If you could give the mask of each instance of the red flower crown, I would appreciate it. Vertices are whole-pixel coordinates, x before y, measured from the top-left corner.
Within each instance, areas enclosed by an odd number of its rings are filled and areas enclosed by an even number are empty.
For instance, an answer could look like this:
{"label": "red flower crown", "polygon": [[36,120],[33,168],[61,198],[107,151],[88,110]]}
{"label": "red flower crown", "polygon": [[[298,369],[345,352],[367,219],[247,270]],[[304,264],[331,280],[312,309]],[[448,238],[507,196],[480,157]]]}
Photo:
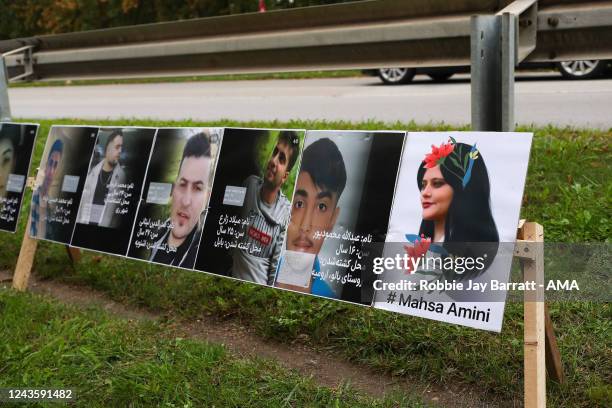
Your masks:
{"label": "red flower crown", "polygon": [[430,154],[426,154],[424,161],[424,167],[429,169],[434,167],[438,165],[442,165],[448,156],[453,152],[455,145],[450,140],[447,144],[443,143],[438,147],[432,144],[432,150]]}
{"label": "red flower crown", "polygon": [[[438,147],[432,145],[432,152],[426,155],[422,165],[428,169],[438,166],[444,166],[449,172],[460,180],[464,189],[471,179],[472,170],[474,165],[474,161],[479,158],[479,153],[475,143],[467,152],[463,152],[461,146],[455,152],[456,140],[451,136],[448,143],[443,143]],[[444,162],[448,159],[452,162],[454,170]]]}

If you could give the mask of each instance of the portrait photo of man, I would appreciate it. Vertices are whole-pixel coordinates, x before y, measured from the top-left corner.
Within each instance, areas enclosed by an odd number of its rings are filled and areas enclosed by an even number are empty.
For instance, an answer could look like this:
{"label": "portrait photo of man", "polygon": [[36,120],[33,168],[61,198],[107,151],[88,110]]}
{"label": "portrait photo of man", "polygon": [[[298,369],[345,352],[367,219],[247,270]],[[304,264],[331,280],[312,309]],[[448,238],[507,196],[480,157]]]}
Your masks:
{"label": "portrait photo of man", "polygon": [[54,126],[50,129],[41,161],[36,183],[32,197],[30,234],[33,238],[49,240],[65,244],[70,244],[77,218],[86,177],[99,128],[82,126]]}
{"label": "portrait photo of man", "polygon": [[17,160],[20,135],[18,127],[10,127],[10,124],[6,124],[0,123],[0,199],[6,197],[8,182],[10,176],[13,172]]}
{"label": "portrait photo of man", "polygon": [[208,202],[210,192],[209,188],[211,169],[211,146],[208,136],[204,133],[199,133],[189,138],[184,148],[177,176],[172,186],[169,226],[166,231],[153,246],[149,260],[158,263],[190,268],[194,265],[198,245],[201,237],[203,220],[203,213]]}
{"label": "portrait photo of man", "polygon": [[237,248],[233,249],[232,258],[231,276],[248,281],[268,285],[272,285],[279,259],[290,213],[290,201],[281,190],[297,160],[300,143],[297,133],[293,131],[280,131],[276,143],[264,169],[262,176],[252,175],[247,178],[242,186],[246,188],[245,196],[240,215],[242,219],[248,220],[248,224],[243,226],[243,237]]}
{"label": "portrait photo of man", "polygon": [[157,130],[156,128],[125,127],[123,128],[99,128],[95,145],[91,155],[75,226],[71,241],[71,246],[124,256],[127,252],[149,159]]}
{"label": "portrait photo of man", "polygon": [[31,236],[41,238],[49,238],[53,236],[53,228],[50,222],[50,210],[48,204],[47,199],[51,185],[55,182],[58,168],[61,164],[64,147],[64,142],[60,139],[56,139],[51,146],[44,165],[44,170],[42,183],[36,188],[32,196],[30,234]]}
{"label": "portrait photo of man", "polygon": [[16,231],[18,219],[25,190],[25,186],[34,145],[38,129],[38,124],[0,122],[0,230],[14,232]]}
{"label": "portrait photo of man", "polygon": [[305,131],[292,129],[226,128],[223,134],[223,142],[219,155],[208,213],[199,252],[194,269],[258,284],[269,286],[273,284],[279,259],[283,248],[301,153]]}
{"label": "portrait photo of man", "polygon": [[126,175],[120,163],[120,159],[124,142],[123,134],[121,129],[112,130],[103,144],[103,158],[99,163],[92,167],[87,176],[85,183],[78,216],[77,223],[90,224],[112,228],[117,225],[119,219],[115,211],[118,206],[117,200],[110,200],[109,197],[114,197],[118,186],[126,182]]}
{"label": "portrait photo of man", "polygon": [[297,179],[285,245],[275,282],[276,287],[362,304],[370,304],[372,299],[370,280],[375,276],[371,267],[371,260],[379,251],[388,227],[388,212],[392,204],[398,165],[405,135],[401,132],[331,131],[308,131]]}
{"label": "portrait photo of man", "polygon": [[297,291],[315,294],[328,297],[335,297],[328,283],[312,274],[320,271],[320,265],[318,255],[325,240],[324,234],[332,231],[340,214],[339,201],[346,184],[347,176],[343,158],[336,144],[327,137],[316,141],[305,148],[302,157],[302,161],[297,180],[291,212],[291,218],[287,230],[286,249],[294,253],[286,253],[285,262],[291,262],[293,266],[298,265],[302,271],[292,271],[303,274],[304,286],[287,283],[282,283],[284,277],[280,276],[275,286]]}

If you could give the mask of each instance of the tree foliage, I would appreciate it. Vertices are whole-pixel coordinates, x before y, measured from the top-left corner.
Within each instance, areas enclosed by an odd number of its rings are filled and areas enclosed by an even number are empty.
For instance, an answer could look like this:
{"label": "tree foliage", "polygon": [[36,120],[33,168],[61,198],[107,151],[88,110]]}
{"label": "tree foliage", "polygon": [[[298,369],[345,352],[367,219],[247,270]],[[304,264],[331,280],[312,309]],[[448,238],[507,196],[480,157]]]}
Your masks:
{"label": "tree foliage", "polygon": [[[37,35],[62,33],[148,23],[252,12],[258,11],[259,0],[176,0],[172,1],[156,0],[0,0],[0,39],[16,38]],[[272,10],[293,7],[299,7],[346,2],[347,0],[265,0],[267,9]]]}

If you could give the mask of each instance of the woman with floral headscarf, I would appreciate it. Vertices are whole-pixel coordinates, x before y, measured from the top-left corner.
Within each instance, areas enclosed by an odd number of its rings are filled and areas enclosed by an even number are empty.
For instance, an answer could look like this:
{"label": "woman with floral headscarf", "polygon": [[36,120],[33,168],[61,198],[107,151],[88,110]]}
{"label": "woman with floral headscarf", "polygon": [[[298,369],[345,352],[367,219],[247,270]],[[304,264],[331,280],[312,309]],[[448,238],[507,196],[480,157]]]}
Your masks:
{"label": "woman with floral headscarf", "polygon": [[[417,170],[417,185],[420,191],[420,198],[422,209],[422,220],[418,235],[405,235],[413,245],[405,248],[410,256],[420,256],[424,251],[431,250],[439,253],[443,256],[483,257],[487,268],[491,264],[497,252],[499,237],[490,206],[490,184],[487,170],[484,160],[476,146],[457,142],[453,138],[437,147],[433,145],[431,152],[427,154]],[[446,276],[461,279],[476,276],[487,269],[458,276]],[[438,243],[430,248],[429,242]]]}

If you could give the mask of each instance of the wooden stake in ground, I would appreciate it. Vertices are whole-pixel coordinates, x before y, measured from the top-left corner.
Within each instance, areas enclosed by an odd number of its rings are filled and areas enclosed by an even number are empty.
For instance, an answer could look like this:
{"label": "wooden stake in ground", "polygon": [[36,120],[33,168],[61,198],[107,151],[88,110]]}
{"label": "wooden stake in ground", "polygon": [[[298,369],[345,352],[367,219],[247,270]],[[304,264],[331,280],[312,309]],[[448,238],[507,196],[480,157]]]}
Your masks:
{"label": "wooden stake in ground", "polygon": [[545,303],[545,317],[546,321],[545,323],[546,345],[546,366],[549,377],[558,383],[563,384],[565,379],[564,376],[563,368],[559,350],[557,344],[553,323],[550,317],[547,305]]}
{"label": "wooden stake in ground", "polygon": [[[38,240],[30,238],[29,234],[26,232],[24,235],[18,259],[13,278],[12,288],[21,292],[27,290],[29,280],[33,264],[38,242]],[[67,245],[66,247],[68,256],[70,259],[73,265],[79,261],[81,256],[81,251],[77,248],[71,247]],[[30,224],[30,217],[28,217],[28,227]]]}
{"label": "wooden stake in ground", "polygon": [[28,216],[28,221],[26,225],[26,231],[23,238],[21,247],[16,267],[14,274],[12,287],[16,290],[20,291],[24,291],[28,288],[28,283],[32,268],[38,241],[29,237],[29,233],[27,231],[31,221],[31,216]]}
{"label": "wooden stake in ground", "polygon": [[524,399],[526,408],[544,408],[546,404],[546,383],[545,318],[544,288],[543,227],[536,223],[529,222],[521,224],[518,238],[523,240],[523,245],[519,255],[522,261],[524,282],[535,282],[535,291],[525,291],[524,306]]}

